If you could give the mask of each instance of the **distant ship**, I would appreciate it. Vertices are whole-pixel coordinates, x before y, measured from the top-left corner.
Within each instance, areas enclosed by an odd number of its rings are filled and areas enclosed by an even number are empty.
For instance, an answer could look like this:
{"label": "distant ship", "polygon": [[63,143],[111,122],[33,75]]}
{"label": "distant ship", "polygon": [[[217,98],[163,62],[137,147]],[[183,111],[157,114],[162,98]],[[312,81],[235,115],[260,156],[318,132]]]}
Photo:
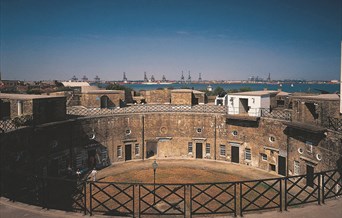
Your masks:
{"label": "distant ship", "polygon": [[171,82],[143,82],[140,84],[149,85],[155,85],[160,84],[161,85],[174,84]]}

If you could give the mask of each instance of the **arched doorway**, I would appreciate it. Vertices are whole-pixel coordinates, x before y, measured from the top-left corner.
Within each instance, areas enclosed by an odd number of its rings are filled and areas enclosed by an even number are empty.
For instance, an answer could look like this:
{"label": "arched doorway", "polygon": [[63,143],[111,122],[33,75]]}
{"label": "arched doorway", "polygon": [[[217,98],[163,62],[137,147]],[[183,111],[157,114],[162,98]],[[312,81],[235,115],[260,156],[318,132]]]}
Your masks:
{"label": "arched doorway", "polygon": [[108,96],[105,95],[101,96],[101,100],[100,98],[101,103],[100,107],[103,108],[108,108],[108,100],[109,100]]}

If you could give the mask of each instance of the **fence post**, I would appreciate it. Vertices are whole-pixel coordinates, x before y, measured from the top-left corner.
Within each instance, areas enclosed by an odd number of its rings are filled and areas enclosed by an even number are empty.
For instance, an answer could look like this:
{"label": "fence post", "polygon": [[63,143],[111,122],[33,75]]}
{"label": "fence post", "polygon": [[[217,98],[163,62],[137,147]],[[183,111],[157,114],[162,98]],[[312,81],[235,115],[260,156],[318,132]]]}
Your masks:
{"label": "fence post", "polygon": [[243,217],[242,210],[242,182],[240,182],[240,216]]}
{"label": "fence post", "polygon": [[282,200],[283,202],[282,193],[282,184],[283,178],[281,178],[279,179],[280,185],[280,210],[282,213]]}
{"label": "fence post", "polygon": [[320,200],[321,194],[321,173],[319,173],[318,176],[318,204],[321,205],[321,198]]}
{"label": "fence post", "polygon": [[288,178],[287,177],[284,179],[285,185],[285,190],[284,188],[285,194],[285,199],[284,197],[285,203],[284,201],[285,205],[285,211],[287,211],[287,182]]}
{"label": "fence post", "polygon": [[325,204],[325,184],[324,179],[325,177],[323,172],[322,175],[322,203]]}
{"label": "fence post", "polygon": [[236,202],[237,204],[236,199],[236,184],[238,183],[234,183],[234,214],[235,218],[237,215],[237,211],[236,213],[237,207]]}
{"label": "fence post", "polygon": [[92,182],[88,183],[90,184],[90,216],[92,216],[92,184],[93,186]]}
{"label": "fence post", "polygon": [[86,188],[87,182],[85,181],[83,181],[84,196],[84,215],[88,214],[87,213],[87,207],[86,200],[87,202],[86,192]]}

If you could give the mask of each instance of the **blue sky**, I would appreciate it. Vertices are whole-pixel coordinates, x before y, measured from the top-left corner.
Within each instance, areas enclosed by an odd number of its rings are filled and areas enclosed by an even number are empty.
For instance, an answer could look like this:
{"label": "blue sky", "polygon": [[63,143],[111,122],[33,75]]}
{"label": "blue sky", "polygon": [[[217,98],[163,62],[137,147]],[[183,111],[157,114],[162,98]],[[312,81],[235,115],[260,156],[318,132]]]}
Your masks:
{"label": "blue sky", "polygon": [[145,71],[149,77],[153,74],[159,80],[164,74],[167,79],[178,80],[183,70],[185,75],[189,70],[193,79],[197,79],[200,72],[203,79],[214,80],[231,80],[246,79],[252,75],[266,78],[270,72],[272,79],[294,79],[321,80],[340,79],[340,57],[342,33],[342,4],[340,0],[177,0],[60,0],[1,0],[1,55],[1,71],[4,79],[38,80],[60,79],[65,81],[75,75],[80,78],[85,75],[92,79],[97,75],[106,80],[120,80],[124,71],[130,80],[141,80]]}

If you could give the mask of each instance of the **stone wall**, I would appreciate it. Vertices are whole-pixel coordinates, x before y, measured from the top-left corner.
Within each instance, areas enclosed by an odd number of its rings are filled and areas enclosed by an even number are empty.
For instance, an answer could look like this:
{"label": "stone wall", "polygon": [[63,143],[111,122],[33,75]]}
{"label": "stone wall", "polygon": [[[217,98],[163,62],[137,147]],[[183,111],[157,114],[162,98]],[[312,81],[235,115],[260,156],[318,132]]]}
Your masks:
{"label": "stone wall", "polygon": [[[284,156],[287,161],[285,166],[291,176],[293,172],[293,161],[299,161],[301,173],[305,173],[306,163],[312,159],[316,172],[337,167],[336,162],[342,155],[341,149],[342,145],[341,133],[329,131],[324,136],[318,136],[289,129],[282,121],[268,118],[253,121],[243,120],[227,121],[227,115],[200,113],[193,114],[181,112],[174,113],[124,114],[90,118],[85,118],[29,127],[6,133],[0,134],[2,166],[11,165],[29,166],[40,172],[47,172],[52,175],[64,173],[69,163],[74,169],[81,168],[103,167],[114,162],[120,162],[150,157],[157,158],[200,158],[233,162],[233,147],[238,147],[238,163],[279,173],[279,158]],[[299,156],[298,148],[306,149],[305,144],[307,140],[312,140],[313,150],[311,154]],[[315,160],[317,154],[321,154],[321,161]],[[250,151],[250,158],[246,154],[246,150]],[[21,161],[17,161],[19,155]]]}
{"label": "stone wall", "polygon": [[171,93],[171,104],[180,105],[193,105],[194,103],[193,101],[194,97],[192,91],[193,90],[172,90]]}
{"label": "stone wall", "polygon": [[146,103],[151,104],[169,104],[171,101],[171,91],[167,89],[162,89],[164,90],[154,90],[140,91],[141,97],[142,95],[145,99]]}
{"label": "stone wall", "polygon": [[[123,106],[123,101],[125,101],[125,91],[117,91],[114,93],[108,92],[110,91],[104,90],[102,93],[99,89],[99,91],[95,93],[82,93],[80,100],[82,106],[92,108],[112,108],[119,107]],[[106,101],[106,103],[102,102]]]}

